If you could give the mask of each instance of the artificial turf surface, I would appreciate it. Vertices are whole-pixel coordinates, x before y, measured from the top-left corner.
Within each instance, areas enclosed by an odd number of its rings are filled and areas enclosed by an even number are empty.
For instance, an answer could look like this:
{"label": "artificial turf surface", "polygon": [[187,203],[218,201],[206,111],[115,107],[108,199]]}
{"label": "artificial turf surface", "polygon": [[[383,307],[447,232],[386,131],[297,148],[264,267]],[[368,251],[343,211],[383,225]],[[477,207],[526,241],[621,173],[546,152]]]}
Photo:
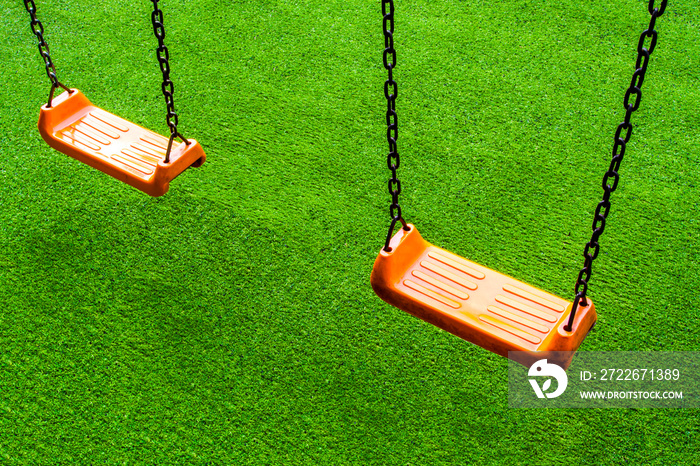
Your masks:
{"label": "artificial turf surface", "polygon": [[[165,197],[153,199],[46,146],[36,130],[37,113],[47,97],[48,84],[22,2],[1,1],[0,145],[0,464],[592,464],[699,465],[698,410],[513,410],[507,405],[507,361],[380,302],[369,287],[369,273],[388,225],[388,206],[380,2],[355,0],[162,2],[181,132],[200,141],[209,156],[205,166],[181,174]],[[632,75],[638,37],[649,21],[646,1],[584,2],[567,0],[484,2],[398,0],[396,29],[403,214],[434,244],[563,297],[571,297],[617,124],[624,114],[622,97]],[[698,201],[700,6],[686,0],[672,1],[657,23],[660,38],[645,80],[641,108],[633,117],[634,128],[589,291],[600,318],[582,350],[699,351],[700,262]],[[164,111],[148,2],[45,0],[36,5],[60,78],[106,110],[165,134]]]}

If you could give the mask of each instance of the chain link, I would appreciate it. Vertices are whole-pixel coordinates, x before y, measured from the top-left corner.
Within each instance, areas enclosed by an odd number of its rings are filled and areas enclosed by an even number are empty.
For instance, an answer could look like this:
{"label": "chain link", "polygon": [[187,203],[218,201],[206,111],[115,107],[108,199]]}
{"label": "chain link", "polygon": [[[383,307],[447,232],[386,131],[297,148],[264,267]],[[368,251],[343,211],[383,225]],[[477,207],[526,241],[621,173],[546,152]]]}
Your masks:
{"label": "chain link", "polygon": [[[650,0],[648,8],[651,18],[648,28],[644,30],[640,36],[637,49],[638,54],[635,65],[636,69],[624,97],[623,104],[626,112],[623,122],[618,125],[614,137],[614,142],[611,161],[608,169],[604,175],[602,185],[604,191],[603,198],[595,209],[591,238],[584,248],[584,266],[579,272],[575,287],[575,296],[568,322],[565,327],[565,331],[571,331],[575,315],[579,305],[588,306],[586,296],[592,272],[592,264],[599,254],[599,238],[603,234],[607,217],[610,211],[610,196],[617,188],[619,181],[619,168],[625,154],[627,144],[631,138],[632,132],[631,116],[640,106],[642,95],[641,89],[647,69],[650,56],[656,45],[658,35],[655,28],[656,19],[662,15],[667,5],[667,0],[663,0],[659,8],[654,8],[654,0]],[[646,39],[650,39],[648,44],[645,48]],[[635,100],[631,101],[633,95]]]}
{"label": "chain link", "polygon": [[160,68],[163,78],[161,89],[165,99],[167,111],[166,116],[166,121],[171,133],[166,153],[164,162],[169,164],[170,158],[170,154],[173,142],[176,137],[180,138],[188,145],[191,143],[179,133],[177,129],[179,120],[174,105],[174,85],[170,78],[169,52],[164,43],[165,35],[165,31],[163,23],[163,12],[159,9],[158,4],[159,0],[151,0],[154,7],[152,14],[152,22],[155,36],[158,40],[157,57]]}
{"label": "chain link", "polygon": [[36,17],[36,6],[34,0],[24,0],[24,5],[31,18],[30,26],[33,33],[37,38],[39,42],[38,47],[41,56],[44,61],[47,76],[51,83],[51,87],[47,107],[51,109],[52,103],[53,95],[56,88],[61,87],[67,91],[72,92],[58,80],[56,69],[52,61],[48,44],[44,38],[44,28],[42,24]]}
{"label": "chain link", "polygon": [[388,190],[391,195],[392,201],[390,207],[391,222],[386,239],[384,248],[387,252],[391,251],[389,244],[397,222],[401,222],[405,230],[409,229],[403,218],[399,201],[399,196],[401,192],[401,184],[397,176],[397,171],[400,165],[400,159],[397,146],[398,132],[398,117],[395,106],[398,90],[397,82],[393,78],[393,71],[396,66],[396,51],[394,47],[394,0],[382,0],[383,29],[385,44],[383,55],[383,64],[388,73],[388,77],[384,85],[384,92],[387,102],[386,120],[387,126],[386,134],[389,150],[387,157],[387,165],[392,175],[388,182]]}

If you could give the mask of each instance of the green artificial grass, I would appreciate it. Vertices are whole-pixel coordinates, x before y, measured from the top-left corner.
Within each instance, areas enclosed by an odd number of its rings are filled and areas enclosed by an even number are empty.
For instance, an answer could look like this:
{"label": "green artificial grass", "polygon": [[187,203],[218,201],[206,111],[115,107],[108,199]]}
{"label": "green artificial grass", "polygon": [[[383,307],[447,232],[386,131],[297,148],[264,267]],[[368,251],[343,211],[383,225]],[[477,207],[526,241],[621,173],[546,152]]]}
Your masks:
{"label": "green artificial grass", "polygon": [[[507,361],[386,305],[371,290],[368,277],[388,226],[387,181],[380,2],[355,0],[162,2],[181,132],[201,142],[208,162],[177,177],[166,197],[153,199],[48,147],[37,134],[36,119],[49,87],[22,2],[1,1],[0,176],[0,464],[334,464],[383,465],[491,464],[698,465],[698,410],[515,410],[507,407]],[[432,243],[563,297],[571,298],[617,124],[623,117],[622,97],[632,75],[638,37],[648,23],[647,2],[636,0],[584,3],[567,0],[488,2],[398,0],[396,27],[401,196],[404,214]],[[672,1],[657,23],[659,42],[651,60],[629,145],[589,290],[600,318],[581,350],[700,351],[700,283],[699,96],[700,9],[695,1]],[[163,134],[167,131],[148,2],[36,0],[60,79],[105,109]]]}

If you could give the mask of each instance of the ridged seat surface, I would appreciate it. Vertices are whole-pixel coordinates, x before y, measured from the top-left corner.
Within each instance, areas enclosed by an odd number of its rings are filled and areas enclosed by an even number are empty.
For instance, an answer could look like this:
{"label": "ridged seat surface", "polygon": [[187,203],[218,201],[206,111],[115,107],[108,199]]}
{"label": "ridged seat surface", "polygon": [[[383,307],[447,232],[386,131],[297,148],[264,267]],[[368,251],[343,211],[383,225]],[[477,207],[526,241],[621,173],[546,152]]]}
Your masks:
{"label": "ridged seat surface", "polygon": [[141,177],[146,180],[153,174],[159,161],[163,160],[167,147],[168,139],[147,130],[142,129],[126,121],[95,107],[75,122],[62,129],[54,132],[54,137],[81,150],[89,153],[95,157],[103,157],[107,163],[132,172],[134,176]]}
{"label": "ridged seat surface", "polygon": [[596,320],[593,303],[579,307],[575,320],[573,333],[562,330],[571,308],[568,301],[470,261],[426,242],[411,224],[409,232],[401,230],[391,239],[392,252],[381,251],[375,263],[371,279],[374,290],[386,302],[495,353],[507,356],[509,351],[525,351],[523,364],[542,358],[536,353],[546,351],[575,351]]}
{"label": "ridged seat surface", "polygon": [[168,139],[164,137],[92,105],[78,90],[73,89],[71,94],[64,92],[54,100],[52,107],[42,106],[39,123],[39,128],[43,138],[54,148],[137,188],[153,196],[158,196],[167,192],[170,181],[191,165],[198,166],[204,162],[205,156],[197,141],[191,140],[189,145],[173,142],[169,164],[163,163],[167,148]]}

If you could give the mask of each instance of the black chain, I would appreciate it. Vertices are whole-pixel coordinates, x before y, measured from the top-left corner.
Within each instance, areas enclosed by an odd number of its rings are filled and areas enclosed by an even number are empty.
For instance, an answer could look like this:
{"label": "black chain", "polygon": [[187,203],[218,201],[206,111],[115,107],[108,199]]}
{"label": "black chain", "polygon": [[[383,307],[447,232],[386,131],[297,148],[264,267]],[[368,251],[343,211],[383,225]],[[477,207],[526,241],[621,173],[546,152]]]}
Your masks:
{"label": "black chain", "polygon": [[[592,272],[592,263],[597,258],[600,249],[599,240],[604,231],[606,219],[610,211],[610,196],[617,188],[619,180],[619,169],[625,153],[626,145],[632,136],[632,125],[630,121],[632,114],[639,109],[642,95],[641,90],[650,57],[656,45],[658,32],[654,29],[657,18],[663,15],[667,4],[667,0],[662,0],[660,8],[654,8],[654,0],[650,0],[648,8],[651,18],[648,28],[641,33],[637,48],[638,54],[635,66],[635,70],[630,85],[625,94],[623,102],[626,111],[624,121],[618,125],[614,138],[611,163],[603,178],[602,186],[604,190],[603,198],[596,207],[592,227],[593,232],[590,241],[586,244],[583,255],[585,259],[583,267],[579,273],[575,287],[575,295],[570,316],[565,331],[571,331],[574,319],[579,303],[584,306],[588,305],[586,297],[588,285]],[[650,39],[648,47],[645,46],[646,39]],[[629,102],[634,95],[634,102]]]}
{"label": "black chain", "polygon": [[56,70],[51,58],[48,44],[44,38],[44,28],[42,24],[36,17],[36,6],[33,0],[24,0],[24,4],[26,9],[30,15],[31,19],[31,31],[35,34],[39,41],[38,47],[41,55],[45,63],[46,71],[48,77],[51,83],[51,89],[49,95],[47,107],[51,109],[52,105],[53,94],[56,88],[61,87],[71,93],[73,92],[60,82],[58,81]]}
{"label": "black chain", "polygon": [[158,5],[159,0],[151,0],[154,7],[152,14],[152,22],[155,36],[158,40],[159,47],[156,50],[159,64],[163,77],[162,90],[165,100],[167,108],[166,121],[171,133],[164,162],[169,163],[169,157],[174,139],[178,137],[188,145],[191,143],[179,133],[177,129],[178,121],[178,116],[175,111],[174,104],[174,85],[170,78],[170,74],[169,55],[168,50],[164,43],[165,31],[163,24],[163,14]]}
{"label": "black chain", "polygon": [[383,54],[383,64],[388,73],[388,78],[384,85],[384,91],[387,102],[386,120],[387,124],[387,139],[389,147],[389,152],[387,158],[387,164],[393,175],[388,183],[388,190],[392,197],[392,202],[390,206],[390,212],[391,222],[385,242],[384,251],[391,251],[389,245],[396,223],[400,220],[405,230],[409,229],[402,216],[399,198],[401,191],[401,184],[397,177],[397,171],[400,164],[400,160],[397,146],[398,132],[398,118],[395,108],[395,103],[398,91],[397,83],[393,78],[393,70],[396,66],[396,54],[393,37],[394,31],[394,0],[382,0],[383,28],[385,43],[385,48]]}

